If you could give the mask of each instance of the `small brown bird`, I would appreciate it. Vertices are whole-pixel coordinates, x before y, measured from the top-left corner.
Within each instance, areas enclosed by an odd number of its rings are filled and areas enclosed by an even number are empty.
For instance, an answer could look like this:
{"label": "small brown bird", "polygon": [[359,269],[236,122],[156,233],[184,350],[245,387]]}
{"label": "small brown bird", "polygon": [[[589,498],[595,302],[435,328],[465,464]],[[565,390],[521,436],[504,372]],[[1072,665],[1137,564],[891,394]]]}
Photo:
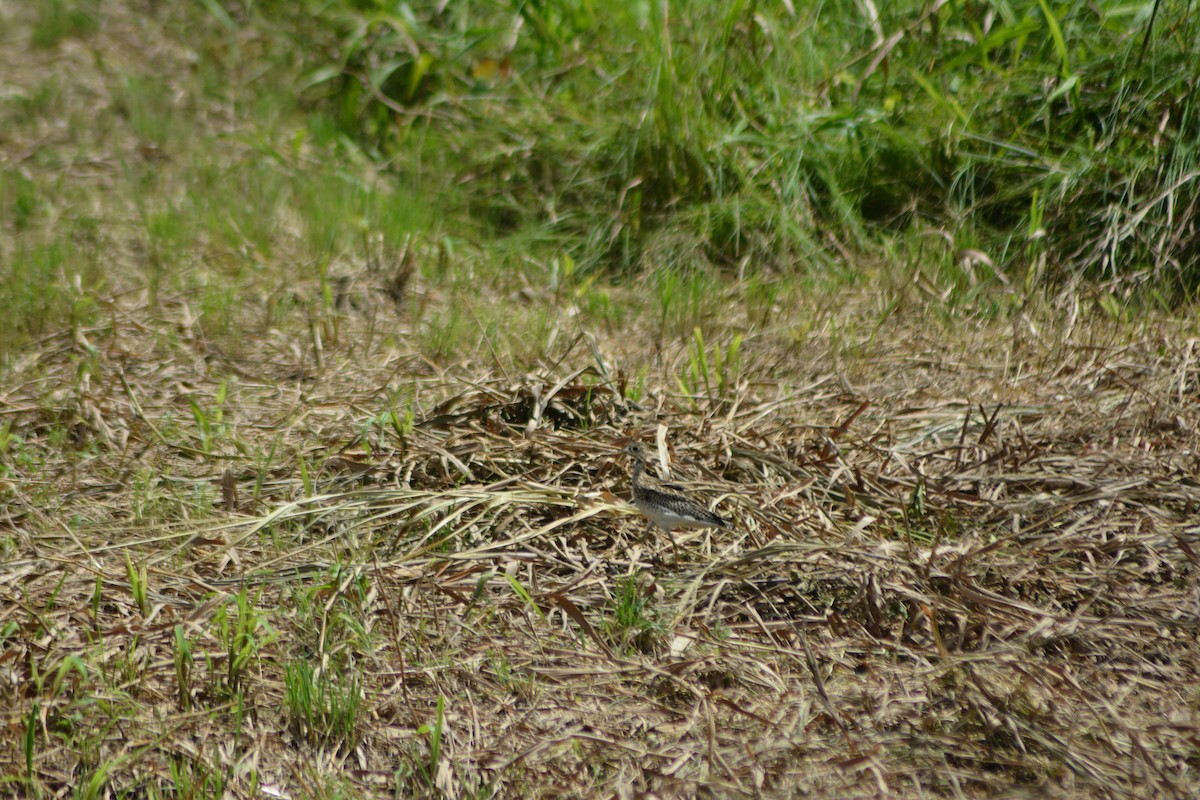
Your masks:
{"label": "small brown bird", "polygon": [[682,488],[672,484],[664,484],[646,471],[647,452],[643,444],[633,440],[623,450],[634,458],[631,480],[633,504],[650,520],[651,524],[665,531],[670,539],[676,562],[678,559],[678,550],[672,533],[673,529],[717,528],[729,530],[733,527],[730,521],[718,515],[699,502],[687,496]]}

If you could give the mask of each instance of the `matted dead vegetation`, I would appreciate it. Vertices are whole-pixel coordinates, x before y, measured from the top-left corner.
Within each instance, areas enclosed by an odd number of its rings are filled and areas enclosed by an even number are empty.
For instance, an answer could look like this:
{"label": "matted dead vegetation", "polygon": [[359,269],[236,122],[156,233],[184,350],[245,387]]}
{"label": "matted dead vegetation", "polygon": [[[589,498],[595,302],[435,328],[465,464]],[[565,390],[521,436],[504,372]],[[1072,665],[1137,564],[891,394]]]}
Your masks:
{"label": "matted dead vegetation", "polygon": [[[1196,344],[1164,325],[1116,326],[1099,321],[965,326],[955,337],[917,334],[897,317],[851,358],[836,358],[823,331],[791,354],[767,333],[747,337],[740,380],[723,397],[686,396],[669,388],[677,367],[668,348],[653,362],[639,403],[620,391],[641,336],[564,338],[536,375],[437,368],[401,348],[360,350],[362,324],[351,311],[317,370],[307,349],[263,342],[232,359],[179,318],[154,320],[130,307],[104,328],[48,337],[30,350],[0,392],[0,414],[37,464],[6,461],[1,674],[5,699],[5,773],[55,797],[92,784],[96,795],[163,793],[182,776],[233,795],[441,794],[446,796],[921,795],[1191,796],[1198,772],[1197,587]],[[625,502],[628,475],[617,448],[631,434],[653,443],[663,425],[676,473],[738,523],[735,534],[680,534],[681,564]],[[299,663],[356,701],[354,714],[298,714],[284,688]],[[381,401],[404,386],[413,418],[380,418]],[[79,381],[79,359],[93,359],[88,381]],[[169,329],[179,346],[155,349]],[[207,434],[192,408],[208,409]]]}

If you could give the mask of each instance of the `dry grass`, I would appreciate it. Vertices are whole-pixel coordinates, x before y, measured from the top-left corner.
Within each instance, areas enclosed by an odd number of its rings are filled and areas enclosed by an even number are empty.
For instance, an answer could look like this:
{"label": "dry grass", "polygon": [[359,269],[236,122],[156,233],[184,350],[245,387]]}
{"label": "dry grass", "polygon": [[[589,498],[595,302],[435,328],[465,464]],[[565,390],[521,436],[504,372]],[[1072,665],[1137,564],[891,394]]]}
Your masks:
{"label": "dry grass", "polygon": [[[624,795],[986,795],[1005,790],[1090,797],[1190,795],[1197,771],[1197,585],[1195,342],[1168,323],[1118,327],[1093,319],[1055,330],[1052,316],[923,337],[894,319],[837,372],[821,331],[792,357],[768,333],[746,340],[742,383],[721,403],[655,390],[638,405],[621,398],[614,374],[639,345],[632,340],[567,343],[527,378],[434,369],[404,350],[328,350],[317,373],[268,346],[231,359],[186,330],[186,321],[124,307],[119,317],[146,321],[47,337],[5,381],[0,414],[39,464],[5,478],[3,656],[7,773],[24,774],[22,736],[31,724],[33,781],[52,797],[94,778],[109,789],[170,786],[174,768],[232,776],[226,791],[248,795],[253,780],[296,796],[371,793]],[[738,521],[737,533],[681,536],[684,563],[672,564],[666,538],[650,538],[624,501],[626,470],[614,453],[623,435],[652,436],[667,425],[677,467]],[[331,738],[289,718],[283,701],[285,666],[299,661],[361,679],[362,706],[349,735]],[[412,391],[412,430],[369,423],[398,375]],[[221,383],[228,385],[221,432],[205,445],[190,406],[213,407]],[[248,615],[260,623],[240,641],[248,655],[235,670],[226,620]],[[628,576],[643,606],[634,624],[618,624],[616,607]],[[176,353],[146,358],[167,329],[183,333]],[[646,384],[669,387],[672,360],[665,350]],[[437,763],[429,768],[438,697],[445,700]],[[189,676],[179,679],[177,630],[191,647]],[[344,341],[367,324],[352,312],[340,321]],[[82,357],[94,359],[89,380],[78,380]]]}

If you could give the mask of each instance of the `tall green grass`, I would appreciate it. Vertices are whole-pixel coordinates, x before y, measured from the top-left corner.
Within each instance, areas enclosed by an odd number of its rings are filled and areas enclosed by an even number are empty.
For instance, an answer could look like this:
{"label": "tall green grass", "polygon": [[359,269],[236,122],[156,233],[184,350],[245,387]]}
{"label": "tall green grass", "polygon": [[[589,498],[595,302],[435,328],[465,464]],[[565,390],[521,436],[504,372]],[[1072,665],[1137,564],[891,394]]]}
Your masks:
{"label": "tall green grass", "polygon": [[759,269],[823,268],[844,250],[857,253],[909,228],[947,232],[954,247],[979,247],[1003,270],[1024,268],[1033,213],[1052,278],[1138,276],[1190,290],[1197,280],[1197,238],[1190,234],[1197,197],[1195,81],[1200,38],[1185,6],[1163,4],[1150,27],[1157,3],[950,2],[931,12],[928,2],[884,3],[876,21],[850,0],[813,4],[710,2],[623,4],[601,9],[589,0],[511,4],[344,2],[321,5],[327,51],[312,63],[305,86],[313,103],[336,115],[346,134],[405,174],[413,152],[447,151],[468,202],[458,212],[494,237],[536,226],[548,247],[567,248],[582,270],[674,268],[695,260],[730,269],[747,260]]}

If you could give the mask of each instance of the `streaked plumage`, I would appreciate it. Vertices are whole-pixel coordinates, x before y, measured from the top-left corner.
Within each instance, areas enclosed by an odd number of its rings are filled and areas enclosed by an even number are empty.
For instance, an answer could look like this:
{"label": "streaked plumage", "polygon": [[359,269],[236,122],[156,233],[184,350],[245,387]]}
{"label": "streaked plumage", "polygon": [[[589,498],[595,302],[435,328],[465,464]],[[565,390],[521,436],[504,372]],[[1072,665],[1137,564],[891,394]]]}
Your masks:
{"label": "streaked plumage", "polygon": [[664,484],[646,471],[647,453],[641,442],[632,441],[624,449],[634,460],[631,478],[633,504],[656,526],[667,532],[677,556],[675,542],[671,533],[673,529],[710,528],[732,529],[731,522],[711,511],[707,507],[683,493],[682,488],[669,484]]}

